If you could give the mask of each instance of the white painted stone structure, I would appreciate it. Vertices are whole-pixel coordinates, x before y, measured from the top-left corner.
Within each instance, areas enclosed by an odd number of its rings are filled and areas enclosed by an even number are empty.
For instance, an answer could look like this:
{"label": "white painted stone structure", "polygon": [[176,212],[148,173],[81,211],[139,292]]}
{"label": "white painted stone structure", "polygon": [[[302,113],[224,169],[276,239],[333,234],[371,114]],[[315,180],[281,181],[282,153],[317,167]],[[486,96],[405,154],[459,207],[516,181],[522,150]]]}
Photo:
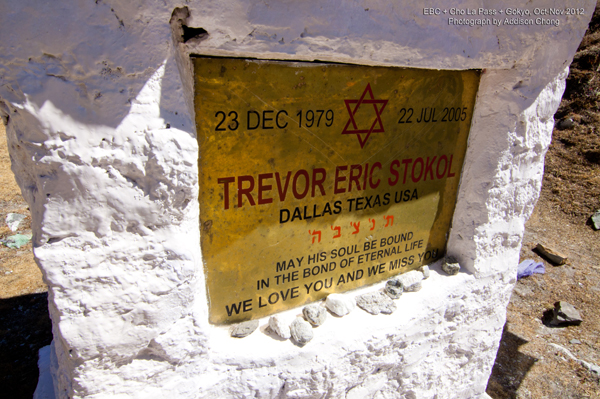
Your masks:
{"label": "white painted stone structure", "polygon": [[[559,25],[508,25],[504,19],[537,19],[534,10],[565,9],[564,2],[549,1],[393,1],[307,0],[303,1],[211,0],[172,1],[63,0],[48,2],[5,0],[0,5],[0,112],[5,123],[14,173],[33,214],[34,253],[49,288],[49,304],[54,336],[50,358],[51,379],[41,378],[37,397],[76,398],[474,398],[484,395],[505,320],[505,310],[514,284],[524,225],[539,195],[545,155],[569,65],[591,17],[595,1],[569,0],[568,9],[584,10],[583,15],[544,16]],[[344,318],[331,318],[315,331],[315,338],[302,348],[263,333],[269,318],[260,321],[260,330],[243,339],[230,339],[227,328],[210,326],[200,246],[197,171],[198,148],[194,126],[191,54],[290,60],[322,60],[357,64],[444,69],[483,69],[448,248],[464,268],[457,276],[446,276],[436,263],[420,291],[403,294],[393,315],[373,316],[357,309]],[[449,18],[494,18],[503,22],[500,26],[450,25]],[[180,25],[205,29],[208,34],[182,43]],[[504,14],[450,16],[451,8],[463,10],[493,9]],[[507,15],[514,9],[529,10],[530,16]],[[374,290],[369,286],[350,295]],[[286,312],[289,317],[300,313],[297,309]]]}

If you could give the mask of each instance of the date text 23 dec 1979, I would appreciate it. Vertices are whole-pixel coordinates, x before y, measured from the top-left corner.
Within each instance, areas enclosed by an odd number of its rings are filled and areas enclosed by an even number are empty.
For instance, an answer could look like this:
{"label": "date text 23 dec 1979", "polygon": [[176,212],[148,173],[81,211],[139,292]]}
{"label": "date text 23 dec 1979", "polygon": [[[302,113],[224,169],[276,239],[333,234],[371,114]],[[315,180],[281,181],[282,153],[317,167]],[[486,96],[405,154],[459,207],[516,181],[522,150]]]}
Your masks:
{"label": "date text 23 dec 1979", "polygon": [[257,318],[323,298],[329,293],[345,291],[382,280],[433,261],[443,254],[453,213],[479,78],[479,71],[441,71],[332,64],[249,60],[199,57],[194,59],[196,124],[198,134],[201,237],[211,323],[222,324]]}

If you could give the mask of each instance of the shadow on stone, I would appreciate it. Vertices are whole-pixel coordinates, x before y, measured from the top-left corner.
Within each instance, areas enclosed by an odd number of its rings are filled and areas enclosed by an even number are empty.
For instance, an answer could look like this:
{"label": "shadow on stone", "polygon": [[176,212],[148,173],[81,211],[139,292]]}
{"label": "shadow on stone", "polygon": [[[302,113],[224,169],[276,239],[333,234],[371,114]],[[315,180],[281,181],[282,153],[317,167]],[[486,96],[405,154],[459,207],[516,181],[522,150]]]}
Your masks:
{"label": "shadow on stone", "polygon": [[554,304],[555,307],[551,309],[547,309],[543,314],[542,319],[543,324],[550,328],[562,328],[570,326],[577,326],[581,324],[582,320],[580,313],[570,304],[563,301],[559,301]]}
{"label": "shadow on stone", "polygon": [[39,375],[37,364],[38,358],[38,352],[40,348],[50,344],[52,339],[51,326],[48,310],[47,293],[27,295],[5,299],[0,299],[0,386],[3,387],[0,396],[16,399],[31,399],[35,390]]}
{"label": "shadow on stone", "polygon": [[505,399],[517,397],[517,391],[529,370],[533,367],[537,359],[524,354],[519,351],[520,347],[529,342],[507,330],[507,325],[505,325],[496,360],[488,384],[486,391],[493,399]]}
{"label": "shadow on stone", "polygon": [[541,320],[542,322],[546,327],[553,328],[559,327],[559,326],[551,324],[552,321],[554,317],[554,309],[547,309],[543,312]]}

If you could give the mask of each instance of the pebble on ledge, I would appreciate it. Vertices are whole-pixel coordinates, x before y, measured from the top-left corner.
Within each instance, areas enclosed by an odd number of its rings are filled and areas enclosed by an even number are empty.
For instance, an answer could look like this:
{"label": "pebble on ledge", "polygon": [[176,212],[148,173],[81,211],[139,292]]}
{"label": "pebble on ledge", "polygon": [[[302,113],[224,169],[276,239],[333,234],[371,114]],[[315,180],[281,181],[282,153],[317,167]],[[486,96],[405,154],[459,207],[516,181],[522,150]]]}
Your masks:
{"label": "pebble on ledge", "polygon": [[331,294],[328,295],[325,303],[327,308],[335,315],[340,316],[344,316],[351,312],[355,308],[356,304],[354,298],[341,294]]}
{"label": "pebble on ledge", "polygon": [[398,279],[402,282],[404,292],[414,292],[419,291],[422,287],[422,280],[424,279],[424,275],[420,271],[414,270],[400,275],[395,278]]}
{"label": "pebble on ledge", "polygon": [[291,323],[290,328],[291,336],[294,342],[301,346],[306,345],[309,341],[313,339],[314,335],[312,330],[312,326],[305,320],[299,317],[298,317]]}
{"label": "pebble on ledge", "polygon": [[455,275],[459,273],[461,268],[460,265],[454,257],[450,256],[446,256],[443,261],[442,264],[442,270],[448,274],[449,275]]}
{"label": "pebble on ledge", "polygon": [[321,306],[317,304],[313,304],[304,307],[302,311],[303,315],[307,321],[311,324],[316,327],[322,325],[326,320],[327,314],[326,309]]}
{"label": "pebble on ledge", "polygon": [[239,323],[232,326],[231,331],[231,337],[239,338],[243,338],[249,335],[253,332],[258,328],[259,324],[258,320],[252,320],[240,323]]}
{"label": "pebble on ledge", "polygon": [[357,306],[369,313],[375,315],[381,313],[385,314],[389,314],[393,313],[396,309],[396,305],[389,296],[382,292],[372,292],[374,293],[369,293],[358,296],[356,299]]}
{"label": "pebble on ledge", "polygon": [[401,279],[397,278],[392,278],[386,282],[386,287],[385,285],[384,291],[390,298],[394,299],[398,299],[402,294],[404,289],[403,284]]}
{"label": "pebble on ledge", "polygon": [[268,326],[271,330],[275,334],[284,339],[289,339],[291,336],[290,330],[290,326],[286,323],[280,315],[275,315],[270,317],[268,324]]}

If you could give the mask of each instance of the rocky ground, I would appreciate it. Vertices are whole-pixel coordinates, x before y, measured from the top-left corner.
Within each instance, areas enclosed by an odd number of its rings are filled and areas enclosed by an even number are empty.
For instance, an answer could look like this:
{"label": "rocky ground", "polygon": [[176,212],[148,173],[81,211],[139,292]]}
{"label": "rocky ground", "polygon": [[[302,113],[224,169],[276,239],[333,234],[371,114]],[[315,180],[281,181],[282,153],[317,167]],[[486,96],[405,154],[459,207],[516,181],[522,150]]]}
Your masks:
{"label": "rocky ground", "polygon": [[[487,392],[493,399],[508,398],[600,398],[600,377],[582,365],[582,361],[589,365],[600,365],[600,232],[593,229],[590,217],[600,206],[600,13],[596,12],[572,65],[565,94],[556,116],[557,125],[548,154],[541,196],[533,215],[527,224],[520,260],[533,259],[545,264],[546,274],[536,274],[518,281],[508,308],[507,321]],[[0,378],[1,396],[9,398],[31,398],[38,379],[37,351],[51,341],[51,328],[47,310],[47,293],[41,274],[33,259],[31,242],[19,248],[10,248],[0,243]],[[0,123],[0,240],[6,240],[18,233],[24,235],[31,234],[29,212],[10,171],[4,128]],[[551,327],[543,323],[543,314],[558,301],[565,301],[573,305],[581,314],[583,321],[579,326]],[[538,243],[567,255],[567,265],[553,266],[532,250]],[[11,231],[4,222],[9,213],[26,215],[16,231]]]}
{"label": "rocky ground", "polygon": [[[591,217],[600,207],[600,14],[597,10],[571,66],[565,93],[559,109],[555,115],[556,125],[551,146],[546,157],[544,178],[541,195],[534,212],[527,224],[521,252],[521,260],[530,259],[544,263],[547,272],[518,280],[508,308],[507,320],[497,359],[486,391],[493,398],[600,398],[599,377],[568,356],[557,345],[570,351],[575,358],[596,365],[600,364],[600,231],[593,230]],[[558,301],[565,301],[573,305],[581,314],[583,321],[580,326],[549,327],[542,322],[542,315]],[[567,264],[555,267],[532,251],[538,243],[567,255]]]}
{"label": "rocky ground", "polygon": [[[0,397],[11,398],[31,398],[35,389],[38,377],[37,360],[38,349],[51,343],[51,326],[47,306],[47,289],[42,280],[42,275],[33,258],[31,241],[19,248],[10,248],[0,242]],[[21,195],[10,168],[4,126],[0,123],[0,240],[5,240],[17,234],[26,235],[31,234],[31,220],[28,207]],[[21,222],[14,232],[5,224],[6,216],[11,213],[27,216]]]}

